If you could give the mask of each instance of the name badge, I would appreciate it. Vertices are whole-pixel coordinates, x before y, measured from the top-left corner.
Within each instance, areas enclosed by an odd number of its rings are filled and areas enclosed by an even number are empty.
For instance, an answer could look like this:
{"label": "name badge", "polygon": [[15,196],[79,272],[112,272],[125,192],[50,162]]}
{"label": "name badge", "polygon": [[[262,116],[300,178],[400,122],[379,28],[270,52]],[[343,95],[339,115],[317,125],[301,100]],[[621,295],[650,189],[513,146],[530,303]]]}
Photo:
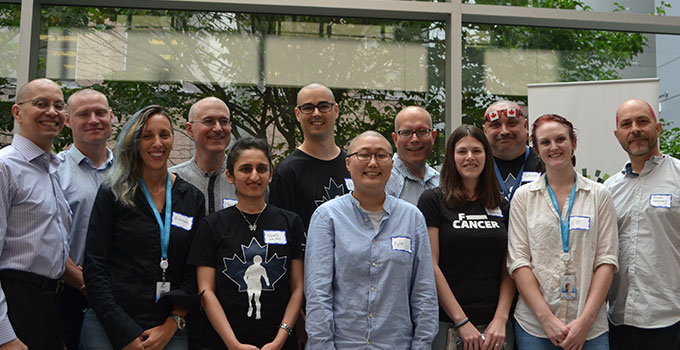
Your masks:
{"label": "name badge", "polygon": [[238,199],[227,198],[223,198],[222,201],[222,209],[223,209],[236,205],[238,201],[236,200]]}
{"label": "name badge", "polygon": [[522,174],[522,178],[521,181],[524,182],[532,182],[538,180],[540,176],[540,173],[538,172],[525,172]]}
{"label": "name badge", "polygon": [[649,201],[650,205],[654,207],[667,208],[671,208],[672,204],[672,195],[670,194],[651,194],[650,197]]}
{"label": "name badge", "polygon": [[351,178],[346,178],[344,179],[345,183],[345,186],[348,191],[352,191],[354,190],[354,186],[353,181]]}
{"label": "name badge", "polygon": [[162,296],[170,291],[171,287],[171,286],[170,282],[162,282],[160,281],[156,283],[156,301],[158,301]]}
{"label": "name badge", "polygon": [[572,230],[590,230],[590,224],[591,218],[587,216],[570,216],[569,219],[569,229]]}
{"label": "name badge", "polygon": [[173,211],[172,215],[171,224],[174,226],[179,227],[187,231],[191,229],[193,225],[193,217],[187,216],[184,215]]}
{"label": "name badge", "polygon": [[263,230],[264,234],[264,240],[266,244],[276,244],[283,245],[287,244],[286,233],[285,231],[281,230]]}
{"label": "name badge", "polygon": [[501,207],[498,207],[494,209],[490,209],[486,208],[486,210],[485,208],[487,215],[497,217],[503,217],[503,214],[500,208]]}
{"label": "name badge", "polygon": [[412,239],[408,237],[398,236],[395,236],[391,237],[391,247],[393,251],[404,251],[410,253],[412,253]]}

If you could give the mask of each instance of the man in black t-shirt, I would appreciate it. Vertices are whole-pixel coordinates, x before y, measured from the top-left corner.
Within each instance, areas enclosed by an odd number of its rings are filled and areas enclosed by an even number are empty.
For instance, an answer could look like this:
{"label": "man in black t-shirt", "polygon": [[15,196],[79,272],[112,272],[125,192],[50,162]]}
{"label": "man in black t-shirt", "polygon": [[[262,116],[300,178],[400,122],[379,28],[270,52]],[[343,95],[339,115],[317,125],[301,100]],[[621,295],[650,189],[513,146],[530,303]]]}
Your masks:
{"label": "man in black t-shirt", "polygon": [[510,200],[516,189],[523,184],[537,180],[540,174],[537,170],[537,166],[540,160],[533,150],[527,146],[528,134],[528,122],[526,114],[517,103],[506,100],[499,100],[490,105],[487,109],[484,116],[484,132],[491,146],[495,162],[496,174],[506,199]]}
{"label": "man in black t-shirt", "polygon": [[334,98],[332,91],[324,85],[319,83],[312,83],[305,86],[298,92],[295,110],[296,117],[301,126],[304,137],[303,143],[279,164],[273,176],[269,200],[271,204],[297,213],[302,219],[306,229],[315,209],[324,202],[349,192],[352,188],[351,179],[345,165],[346,152],[335,144],[334,133],[334,128],[339,112],[339,107]]}

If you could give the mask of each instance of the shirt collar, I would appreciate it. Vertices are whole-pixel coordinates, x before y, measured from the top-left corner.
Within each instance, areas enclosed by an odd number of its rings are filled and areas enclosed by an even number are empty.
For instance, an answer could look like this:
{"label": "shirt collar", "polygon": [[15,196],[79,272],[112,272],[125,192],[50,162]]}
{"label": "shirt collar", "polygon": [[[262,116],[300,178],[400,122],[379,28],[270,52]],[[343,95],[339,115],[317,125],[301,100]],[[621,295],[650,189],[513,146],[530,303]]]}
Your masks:
{"label": "shirt collar", "polygon": [[660,156],[652,155],[650,159],[646,161],[643,167],[643,170],[639,173],[634,172],[632,168],[632,164],[630,161],[626,163],[624,167],[621,171],[621,173],[627,176],[632,176],[636,177],[642,174],[648,173],[654,169],[657,166],[665,159],[665,155]]}
{"label": "shirt collar", "polygon": [[[524,186],[529,186],[530,191],[547,191],[546,181],[545,178],[547,175],[546,173],[542,173],[538,181],[535,181]],[[577,177],[576,182],[576,190],[579,191],[579,190],[590,191],[593,187],[593,181],[588,181],[585,177],[580,174],[576,173]]]}
{"label": "shirt collar", "polygon": [[47,152],[38,146],[33,142],[29,139],[19,134],[15,134],[12,141],[12,146],[29,162],[35,159],[45,155],[49,158],[49,162],[56,166],[60,164],[59,160],[53,152]]}
{"label": "shirt collar", "polygon": [[227,157],[225,157],[223,164],[216,170],[212,172],[208,173],[200,168],[197,164],[194,156],[191,160],[191,166],[194,170],[197,173],[202,174],[206,177],[211,177],[217,175],[217,174],[226,173],[227,167]]}
{"label": "shirt collar", "polygon": [[[394,207],[396,203],[396,198],[386,193],[384,204],[383,202],[383,209],[386,213],[385,217],[389,216]],[[346,195],[349,197],[351,203],[354,207],[359,213],[363,213],[365,210],[361,208],[359,201],[353,196],[353,191]]]}
{"label": "shirt collar", "polygon": [[416,181],[422,181],[427,182],[437,174],[436,170],[425,163],[425,171],[424,176],[422,180],[413,174],[403,161],[398,157],[398,153],[394,153],[393,158],[394,162],[393,167],[400,173],[405,177],[411,180]]}
{"label": "shirt collar", "polygon": [[[68,153],[69,157],[71,157],[74,162],[79,165],[85,160],[90,167],[94,168],[92,161],[79,150],[74,144],[69,148]],[[110,149],[106,148],[107,158],[106,162],[105,162],[96,169],[98,170],[103,170],[109,168],[113,163],[113,154]]]}

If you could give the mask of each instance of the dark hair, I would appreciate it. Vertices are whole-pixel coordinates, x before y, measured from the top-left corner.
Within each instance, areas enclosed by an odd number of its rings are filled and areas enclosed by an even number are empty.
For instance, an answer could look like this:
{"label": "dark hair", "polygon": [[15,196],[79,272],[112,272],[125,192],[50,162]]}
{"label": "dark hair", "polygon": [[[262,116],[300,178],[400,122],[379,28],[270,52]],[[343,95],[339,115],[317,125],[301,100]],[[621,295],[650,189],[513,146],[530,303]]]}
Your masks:
{"label": "dark hair", "polygon": [[[531,136],[532,146],[537,155],[539,153],[538,146],[538,142],[536,134],[536,130],[543,124],[551,121],[559,123],[566,127],[568,131],[569,136],[572,142],[577,142],[577,136],[574,129],[573,124],[565,118],[559,115],[555,114],[544,114],[534,121],[532,125],[532,129]],[[575,166],[576,164],[576,160],[575,155],[572,154],[572,165]],[[537,165],[537,171],[541,171],[542,165],[540,161]]]}
{"label": "dark hair", "polygon": [[228,172],[232,175],[234,174],[234,166],[243,151],[250,149],[254,149],[262,151],[266,155],[271,171],[272,165],[270,151],[266,140],[258,138],[246,137],[237,140],[231,148],[227,156],[227,168]]}
{"label": "dark hair", "polygon": [[451,209],[459,208],[468,202],[462,179],[456,167],[455,160],[455,146],[461,139],[467,136],[471,136],[482,144],[485,154],[485,158],[484,167],[480,175],[475,191],[479,200],[484,204],[486,208],[496,208],[500,206],[502,200],[500,187],[494,171],[494,167],[493,158],[489,143],[482,130],[475,126],[464,124],[455,129],[450,136],[446,146],[444,160],[441,172],[440,188],[442,192],[446,206]]}

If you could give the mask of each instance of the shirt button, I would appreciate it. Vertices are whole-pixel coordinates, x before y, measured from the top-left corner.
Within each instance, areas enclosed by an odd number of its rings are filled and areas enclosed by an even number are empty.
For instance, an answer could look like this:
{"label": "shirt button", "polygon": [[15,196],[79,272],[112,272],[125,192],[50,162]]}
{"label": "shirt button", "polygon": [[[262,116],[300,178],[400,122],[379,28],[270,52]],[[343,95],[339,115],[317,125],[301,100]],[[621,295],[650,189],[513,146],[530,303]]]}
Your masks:
{"label": "shirt button", "polygon": [[378,266],[377,265],[376,262],[373,262],[372,265],[374,267]]}
{"label": "shirt button", "polygon": [[364,218],[364,222],[368,222],[368,219],[366,218]]}
{"label": "shirt button", "polygon": [[367,345],[371,345],[371,342],[369,341],[367,341]]}
{"label": "shirt button", "polygon": [[375,288],[373,287],[370,288],[371,291],[375,291]]}
{"label": "shirt button", "polygon": [[372,318],[373,316],[373,314],[371,313],[369,313],[369,318]]}
{"label": "shirt button", "polygon": [[372,242],[375,243],[377,241],[374,239],[372,239]]}

